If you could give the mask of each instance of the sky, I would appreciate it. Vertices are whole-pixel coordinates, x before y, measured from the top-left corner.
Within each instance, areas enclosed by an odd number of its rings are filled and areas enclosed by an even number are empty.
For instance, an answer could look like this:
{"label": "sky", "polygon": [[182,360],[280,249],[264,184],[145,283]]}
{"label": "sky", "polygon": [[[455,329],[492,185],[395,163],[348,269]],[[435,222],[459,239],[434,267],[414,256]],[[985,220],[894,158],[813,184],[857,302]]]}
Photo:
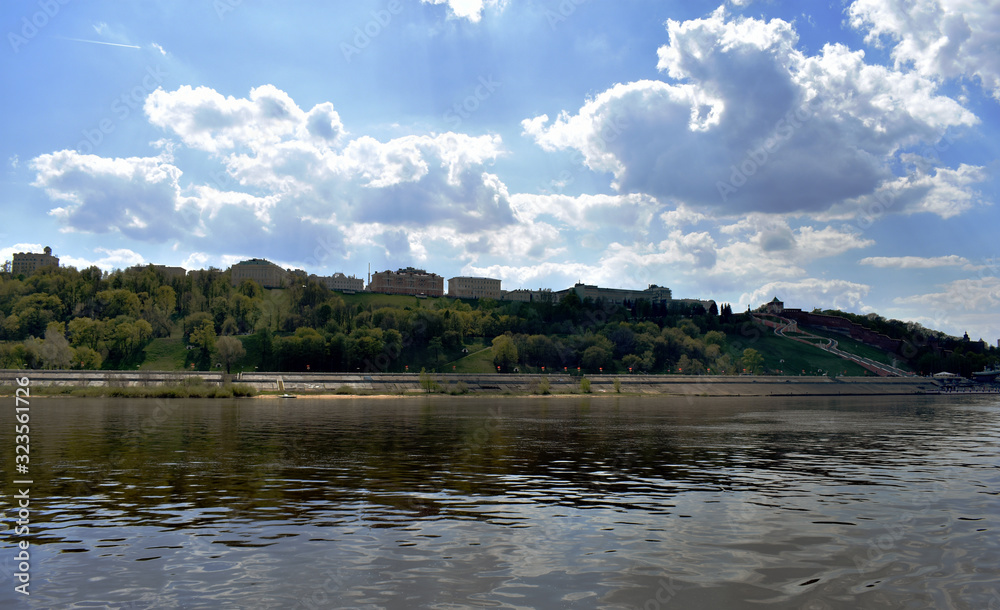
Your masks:
{"label": "sky", "polygon": [[1000,134],[1000,2],[949,0],[728,1],[724,3],[652,0],[381,0],[353,2],[205,0],[39,0],[5,2],[0,10],[0,117],[0,212],[0,258],[50,245],[63,265],[112,269],[148,263],[222,269],[253,256],[320,275],[418,267],[448,278],[463,275],[500,278],[504,289],[566,288],[579,281],[614,288],[670,287],[675,297],[713,299],[741,311],[779,297],[788,306],[880,314],[994,344],[1000,339],[1000,248],[997,244]]}

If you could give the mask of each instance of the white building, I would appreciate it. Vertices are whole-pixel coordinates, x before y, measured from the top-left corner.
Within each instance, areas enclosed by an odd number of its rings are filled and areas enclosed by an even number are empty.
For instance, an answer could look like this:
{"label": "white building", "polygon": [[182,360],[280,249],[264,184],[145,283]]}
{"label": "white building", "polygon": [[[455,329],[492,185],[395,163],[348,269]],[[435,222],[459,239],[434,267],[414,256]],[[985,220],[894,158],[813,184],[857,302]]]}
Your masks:
{"label": "white building", "polygon": [[321,283],[330,290],[345,292],[358,292],[364,290],[364,281],[354,276],[348,276],[339,272],[329,276],[319,277],[313,276],[313,279]]}

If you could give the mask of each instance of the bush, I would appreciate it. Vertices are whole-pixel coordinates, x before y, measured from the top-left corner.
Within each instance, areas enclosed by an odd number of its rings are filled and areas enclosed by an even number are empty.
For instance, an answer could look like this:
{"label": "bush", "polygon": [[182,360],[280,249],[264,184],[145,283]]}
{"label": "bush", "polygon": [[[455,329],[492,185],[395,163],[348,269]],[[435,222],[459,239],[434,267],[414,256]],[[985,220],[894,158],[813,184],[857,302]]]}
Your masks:
{"label": "bush", "polygon": [[583,393],[591,393],[591,384],[590,380],[584,377],[585,378],[581,378],[580,384],[580,388]]}
{"label": "bush", "polygon": [[614,389],[616,393],[621,393],[621,381],[617,378],[615,378],[613,382],[614,385]]}

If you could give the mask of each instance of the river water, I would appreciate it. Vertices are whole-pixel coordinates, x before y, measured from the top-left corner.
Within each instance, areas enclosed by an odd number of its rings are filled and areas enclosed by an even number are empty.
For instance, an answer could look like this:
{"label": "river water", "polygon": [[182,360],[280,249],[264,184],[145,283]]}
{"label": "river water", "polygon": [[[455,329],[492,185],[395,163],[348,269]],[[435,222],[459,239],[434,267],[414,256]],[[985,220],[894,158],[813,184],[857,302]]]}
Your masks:
{"label": "river water", "polygon": [[[625,397],[179,400],[34,399],[31,404],[31,497],[30,598],[14,592],[15,540],[8,528],[0,552],[0,607],[65,608],[792,608],[1000,608],[1000,400],[988,397],[712,398]],[[6,486],[3,498],[5,525],[12,527],[14,442],[12,422],[0,430]]]}

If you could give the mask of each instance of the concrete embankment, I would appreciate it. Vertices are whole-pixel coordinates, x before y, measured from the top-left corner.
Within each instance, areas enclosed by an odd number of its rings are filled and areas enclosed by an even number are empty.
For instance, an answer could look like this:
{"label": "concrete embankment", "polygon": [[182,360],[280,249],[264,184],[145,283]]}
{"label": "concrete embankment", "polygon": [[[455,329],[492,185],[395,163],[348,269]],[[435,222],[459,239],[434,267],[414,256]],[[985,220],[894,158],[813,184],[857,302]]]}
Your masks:
{"label": "concrete embankment", "polygon": [[[95,387],[136,387],[184,384],[199,376],[207,385],[221,385],[227,381],[249,385],[261,392],[387,394],[417,393],[425,390],[419,374],[279,373],[241,373],[227,376],[221,373],[190,372],[102,371],[25,371],[5,370],[0,373],[0,386],[17,386],[15,378],[29,377],[32,386]],[[934,394],[942,392],[941,384],[929,378],[817,377],[634,375],[587,375],[592,393],[614,393],[617,379],[622,393],[705,396],[877,395],[894,394],[903,395]],[[506,393],[524,394],[539,392],[546,383],[552,394],[581,392],[581,377],[568,375],[488,374],[430,374],[429,379],[437,391],[499,394]]]}
{"label": "concrete embankment", "polygon": [[[709,376],[647,375],[587,375],[593,393],[615,393],[615,379],[619,381],[623,393],[682,395],[733,396],[924,394],[938,393],[941,389],[935,381],[923,378],[886,378],[864,377],[860,378]],[[312,392],[350,391],[360,393],[392,393],[415,392],[423,390],[419,374],[347,374],[255,373],[239,375],[239,382],[251,385],[261,391]],[[566,375],[471,374],[432,374],[429,378],[441,392],[459,392],[462,388],[471,393],[536,393],[547,380],[550,393],[571,393],[580,391],[581,377]]]}

